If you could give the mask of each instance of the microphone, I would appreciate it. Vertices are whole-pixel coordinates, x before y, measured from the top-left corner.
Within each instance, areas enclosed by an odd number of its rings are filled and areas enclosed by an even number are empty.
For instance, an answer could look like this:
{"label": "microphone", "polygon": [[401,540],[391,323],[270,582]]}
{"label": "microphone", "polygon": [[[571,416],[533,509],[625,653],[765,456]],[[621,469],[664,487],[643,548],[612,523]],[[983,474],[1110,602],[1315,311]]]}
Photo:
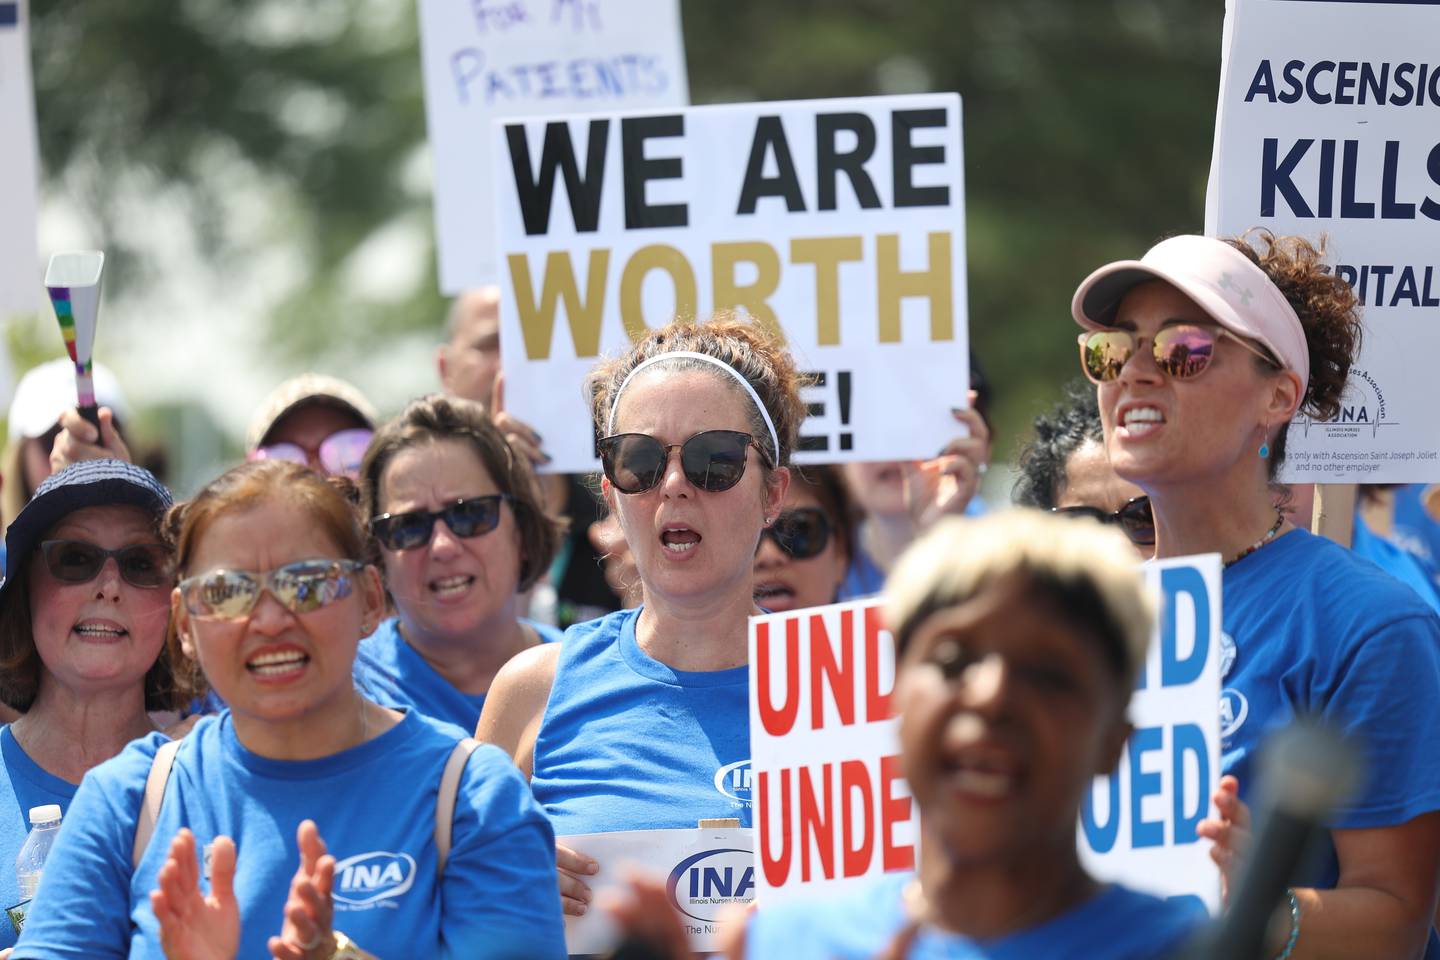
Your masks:
{"label": "microphone", "polygon": [[1259,764],[1257,828],[1254,841],[1230,896],[1227,912],[1180,955],[1187,960],[1267,960],[1266,931],[1287,888],[1305,863],[1306,855],[1327,828],[1324,823],[1334,809],[1352,793],[1361,779],[1363,763],[1356,749],[1313,720],[1301,720],[1275,734],[1263,749]]}

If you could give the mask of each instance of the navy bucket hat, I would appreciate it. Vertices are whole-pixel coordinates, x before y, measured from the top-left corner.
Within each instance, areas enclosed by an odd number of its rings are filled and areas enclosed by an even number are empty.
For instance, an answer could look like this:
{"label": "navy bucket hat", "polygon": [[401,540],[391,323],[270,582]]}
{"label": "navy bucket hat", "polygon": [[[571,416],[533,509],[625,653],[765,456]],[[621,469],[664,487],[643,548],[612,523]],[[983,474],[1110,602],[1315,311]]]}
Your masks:
{"label": "navy bucket hat", "polygon": [[101,459],[76,463],[45,479],[28,503],[10,525],[5,535],[6,555],[4,582],[0,584],[0,607],[7,603],[11,592],[7,589],[47,532],[69,514],[86,507],[107,506],[136,506],[159,517],[173,504],[173,498],[167,488],[148,470],[117,459]]}

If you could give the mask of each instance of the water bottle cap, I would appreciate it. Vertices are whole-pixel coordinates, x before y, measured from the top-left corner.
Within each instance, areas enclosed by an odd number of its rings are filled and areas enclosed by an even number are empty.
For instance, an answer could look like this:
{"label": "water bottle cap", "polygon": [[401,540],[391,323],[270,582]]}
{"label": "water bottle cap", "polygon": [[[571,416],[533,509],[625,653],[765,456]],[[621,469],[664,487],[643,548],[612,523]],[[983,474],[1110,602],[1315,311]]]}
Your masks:
{"label": "water bottle cap", "polygon": [[48,804],[29,808],[28,814],[29,822],[33,825],[41,823],[59,821],[62,817],[62,811],[60,806],[55,804]]}

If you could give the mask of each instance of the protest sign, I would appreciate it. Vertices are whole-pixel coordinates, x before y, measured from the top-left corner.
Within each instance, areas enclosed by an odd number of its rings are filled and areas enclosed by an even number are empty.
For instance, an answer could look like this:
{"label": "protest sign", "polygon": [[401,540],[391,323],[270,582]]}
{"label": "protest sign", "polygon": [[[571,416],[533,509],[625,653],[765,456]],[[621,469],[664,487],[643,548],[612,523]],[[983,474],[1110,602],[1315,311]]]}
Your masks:
{"label": "protest sign", "polygon": [[752,796],[755,802],[756,896],[765,905],[812,894],[836,895],[882,873],[914,869],[918,842],[916,810],[900,771],[897,723],[889,709],[895,674],[893,639],[881,625],[880,601],[873,599],[750,618],[750,709]]}
{"label": "protest sign", "polygon": [[434,193],[441,291],[452,294],[497,281],[490,139],[493,119],[533,114],[682,106],[688,103],[688,87],[677,0],[518,0],[420,0],[422,57],[428,127],[435,174]]}
{"label": "protest sign", "polygon": [[1301,415],[1291,424],[1282,479],[1309,482],[1413,482],[1440,479],[1440,419],[1433,414],[1434,357],[1440,355],[1440,67],[1435,38],[1440,35],[1440,4],[1427,0],[1378,3],[1353,0],[1228,0],[1217,128],[1205,227],[1211,235],[1235,235],[1255,226],[1316,239],[1326,233],[1336,273],[1354,287],[1363,305],[1364,343],[1337,416],[1323,423]]}
{"label": "protest sign", "polygon": [[28,34],[27,6],[24,0],[0,0],[0,145],[0,249],[0,318],[9,313],[31,312],[38,307],[41,296],[37,225],[38,162]]}
{"label": "protest sign", "polygon": [[1146,579],[1161,598],[1160,621],[1129,713],[1134,729],[1115,774],[1097,778],[1083,806],[1079,831],[1082,860],[1095,876],[1165,897],[1190,896],[1201,900],[1212,913],[1219,912],[1219,873],[1209,856],[1210,844],[1197,837],[1195,826],[1208,814],[1211,796],[1220,777],[1221,563],[1217,554],[1152,562],[1145,567]]}
{"label": "protest sign", "polygon": [[932,458],[957,431],[949,408],[967,405],[968,378],[960,98],[940,94],[705,107],[672,112],[529,120],[495,124],[496,199],[502,267],[501,345],[509,408],[544,435],[553,471],[573,472],[594,469],[593,439],[581,383],[600,355],[614,355],[675,316],[704,318],[718,308],[735,308],[784,336],[802,369],[820,375],[805,397],[812,413],[801,430],[800,459],[805,462]]}
{"label": "protest sign", "polygon": [[[584,879],[596,896],[606,890],[624,890],[627,870],[638,867],[652,876],[665,878],[667,892],[695,952],[720,950],[727,920],[744,913],[739,909],[754,899],[754,861],[751,829],[729,827],[717,829],[675,829],[629,831],[556,837],[557,843],[591,856],[599,865],[599,872]],[[618,932],[605,910],[591,909],[581,917],[565,916],[567,951],[571,954],[608,954],[616,945]]]}

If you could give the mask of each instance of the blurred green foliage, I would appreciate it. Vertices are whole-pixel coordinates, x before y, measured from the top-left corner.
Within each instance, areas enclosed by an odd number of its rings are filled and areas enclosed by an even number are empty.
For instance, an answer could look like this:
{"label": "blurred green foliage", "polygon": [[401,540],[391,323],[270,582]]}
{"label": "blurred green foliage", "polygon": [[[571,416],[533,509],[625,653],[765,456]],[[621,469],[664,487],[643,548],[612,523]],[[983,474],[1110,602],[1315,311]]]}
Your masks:
{"label": "blurred green foliage", "polygon": [[[1138,254],[1162,234],[1200,230],[1218,84],[1223,4],[1218,0],[743,0],[720,3],[681,3],[694,103],[954,90],[964,96],[970,308],[973,347],[995,389],[997,454],[1002,456],[1076,368],[1068,298],[1078,280],[1103,260]],[[106,274],[133,283],[154,279],[153,267],[129,261],[110,187],[122,173],[134,181],[184,191],[208,256],[235,255],[229,223],[254,202],[299,250],[301,284],[265,327],[278,357],[309,359],[325,347],[326,329],[310,318],[342,316],[355,338],[382,338],[387,332],[437,327],[443,308],[432,264],[399,300],[379,304],[356,298],[346,286],[344,264],[365,239],[388,225],[431,221],[422,150],[425,132],[415,3],[393,0],[128,0],[122,3],[34,0],[33,43],[42,154],[48,190],[63,191],[101,224],[114,265]],[[273,187],[252,199],[241,187],[256,175]]]}

